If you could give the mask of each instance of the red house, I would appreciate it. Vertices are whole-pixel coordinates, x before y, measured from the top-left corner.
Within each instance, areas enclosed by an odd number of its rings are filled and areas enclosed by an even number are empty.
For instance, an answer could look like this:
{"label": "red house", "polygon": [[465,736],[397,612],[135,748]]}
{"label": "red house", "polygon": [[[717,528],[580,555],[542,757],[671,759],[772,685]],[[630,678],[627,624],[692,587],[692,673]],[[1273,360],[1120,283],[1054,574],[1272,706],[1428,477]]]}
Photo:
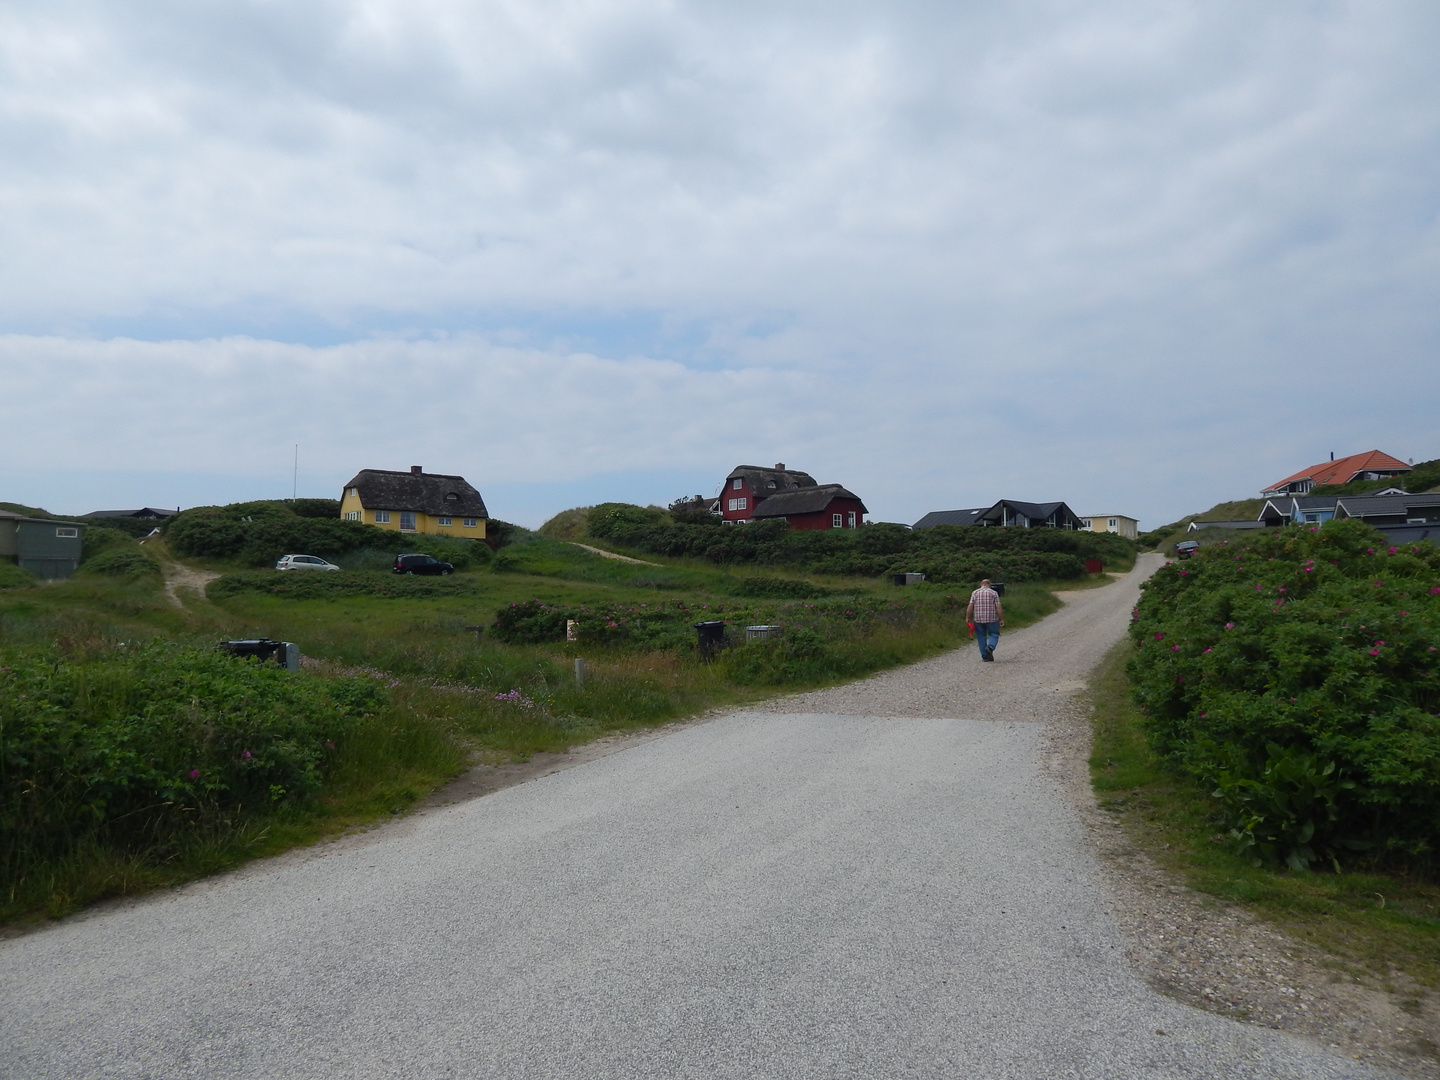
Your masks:
{"label": "red house", "polygon": [[784,518],[792,528],[807,529],[852,528],[861,524],[867,511],[859,498],[838,484],[818,485],[808,473],[787,469],[782,462],[771,468],[743,465],[735,468],[726,478],[720,497],[714,507],[726,524],[743,524],[751,521]]}

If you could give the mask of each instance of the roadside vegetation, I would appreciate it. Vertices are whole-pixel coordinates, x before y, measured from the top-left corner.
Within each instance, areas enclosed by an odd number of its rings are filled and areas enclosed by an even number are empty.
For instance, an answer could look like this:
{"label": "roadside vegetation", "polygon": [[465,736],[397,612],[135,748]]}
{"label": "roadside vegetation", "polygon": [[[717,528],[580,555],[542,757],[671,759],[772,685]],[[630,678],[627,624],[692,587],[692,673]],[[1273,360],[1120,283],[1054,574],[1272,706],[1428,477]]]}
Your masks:
{"label": "roadside vegetation", "polygon": [[1440,816],[1440,551],[1428,544],[1392,547],[1377,530],[1348,521],[1247,534],[1164,568],[1145,587],[1128,642],[1116,649],[1094,685],[1097,723],[1091,774],[1102,804],[1124,817],[1156,859],[1180,872],[1198,890],[1239,903],[1383,979],[1391,964],[1427,986],[1440,985],[1440,888],[1436,882]]}
{"label": "roadside vegetation", "polygon": [[[118,530],[89,529],[82,570],[67,581],[40,586],[12,565],[0,578],[0,921],[59,915],[98,900],[186,880],[402,811],[476,760],[501,763],[788,690],[825,685],[918,659],[961,643],[969,581],[895,588],[883,575],[812,571],[758,557],[730,562],[626,549],[644,564],[603,558],[567,541],[494,522],[491,545],[418,536],[400,542],[464,567],[446,578],[390,574],[398,537],[286,503],[252,503],[180,513],[143,545]],[[216,641],[256,636],[297,642],[306,661],[298,674],[221,654]],[[1006,589],[1007,623],[1017,628],[1059,606],[1046,581],[1032,579]],[[161,573],[177,561],[219,576],[180,607],[165,594]],[[341,572],[259,570],[290,551],[321,555],[345,567]],[[723,647],[708,656],[697,647],[696,622],[723,622]],[[746,640],[750,624],[782,628],[773,640]],[[617,538],[581,531],[580,541],[621,550]],[[655,512],[630,508],[652,524]]]}

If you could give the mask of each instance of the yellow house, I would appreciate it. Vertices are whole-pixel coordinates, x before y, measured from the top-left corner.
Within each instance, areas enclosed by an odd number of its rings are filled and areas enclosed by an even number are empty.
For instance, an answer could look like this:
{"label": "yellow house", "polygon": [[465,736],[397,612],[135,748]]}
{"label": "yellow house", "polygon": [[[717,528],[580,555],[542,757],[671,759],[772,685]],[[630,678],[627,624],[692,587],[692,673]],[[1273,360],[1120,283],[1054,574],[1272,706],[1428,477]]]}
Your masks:
{"label": "yellow house", "polygon": [[1100,515],[1081,518],[1082,527],[1086,530],[1103,533],[1116,533],[1128,539],[1135,540],[1138,536],[1138,519],[1120,515]]}
{"label": "yellow house", "polygon": [[344,488],[341,501],[341,518],[400,532],[477,539],[485,539],[488,514],[479,492],[460,476],[425,473],[421,466],[412,466],[408,472],[366,469],[359,472]]}

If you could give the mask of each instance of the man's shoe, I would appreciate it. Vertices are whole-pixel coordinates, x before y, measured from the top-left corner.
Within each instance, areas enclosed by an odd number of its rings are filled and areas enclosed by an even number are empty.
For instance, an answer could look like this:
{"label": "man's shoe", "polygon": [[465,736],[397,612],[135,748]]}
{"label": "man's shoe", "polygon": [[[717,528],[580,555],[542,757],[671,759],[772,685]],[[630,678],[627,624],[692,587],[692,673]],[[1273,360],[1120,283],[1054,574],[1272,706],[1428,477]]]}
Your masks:
{"label": "man's shoe", "polygon": [[994,658],[993,654],[993,650],[987,649],[984,654],[984,660],[988,661],[993,662]]}
{"label": "man's shoe", "polygon": [[993,655],[988,651],[982,654],[982,660],[986,662],[993,662]]}

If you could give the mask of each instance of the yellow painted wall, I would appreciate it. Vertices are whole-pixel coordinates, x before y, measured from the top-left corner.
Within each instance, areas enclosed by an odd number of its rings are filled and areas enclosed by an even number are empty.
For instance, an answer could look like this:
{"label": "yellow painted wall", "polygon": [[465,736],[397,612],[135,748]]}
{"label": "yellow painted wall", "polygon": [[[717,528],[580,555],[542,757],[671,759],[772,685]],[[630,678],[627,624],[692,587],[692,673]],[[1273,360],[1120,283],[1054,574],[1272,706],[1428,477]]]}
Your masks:
{"label": "yellow painted wall", "polygon": [[[477,518],[475,526],[464,526],[465,516],[451,516],[451,525],[441,525],[439,517],[416,512],[414,533],[441,536],[452,536],[470,539],[483,539],[486,535],[486,518]],[[360,521],[384,529],[400,532],[401,511],[397,509],[388,511],[390,521],[376,521],[377,511],[363,508],[358,495],[351,494],[353,489],[346,488],[342,496],[341,505],[341,519],[351,520],[351,513],[358,513]],[[405,535],[411,535],[411,530],[404,530]]]}
{"label": "yellow painted wall", "polygon": [[1099,533],[1115,532],[1123,537],[1134,540],[1138,537],[1137,520],[1120,515],[1113,515],[1116,521],[1116,526],[1113,530],[1107,525],[1112,515],[1090,517],[1092,531]]}

